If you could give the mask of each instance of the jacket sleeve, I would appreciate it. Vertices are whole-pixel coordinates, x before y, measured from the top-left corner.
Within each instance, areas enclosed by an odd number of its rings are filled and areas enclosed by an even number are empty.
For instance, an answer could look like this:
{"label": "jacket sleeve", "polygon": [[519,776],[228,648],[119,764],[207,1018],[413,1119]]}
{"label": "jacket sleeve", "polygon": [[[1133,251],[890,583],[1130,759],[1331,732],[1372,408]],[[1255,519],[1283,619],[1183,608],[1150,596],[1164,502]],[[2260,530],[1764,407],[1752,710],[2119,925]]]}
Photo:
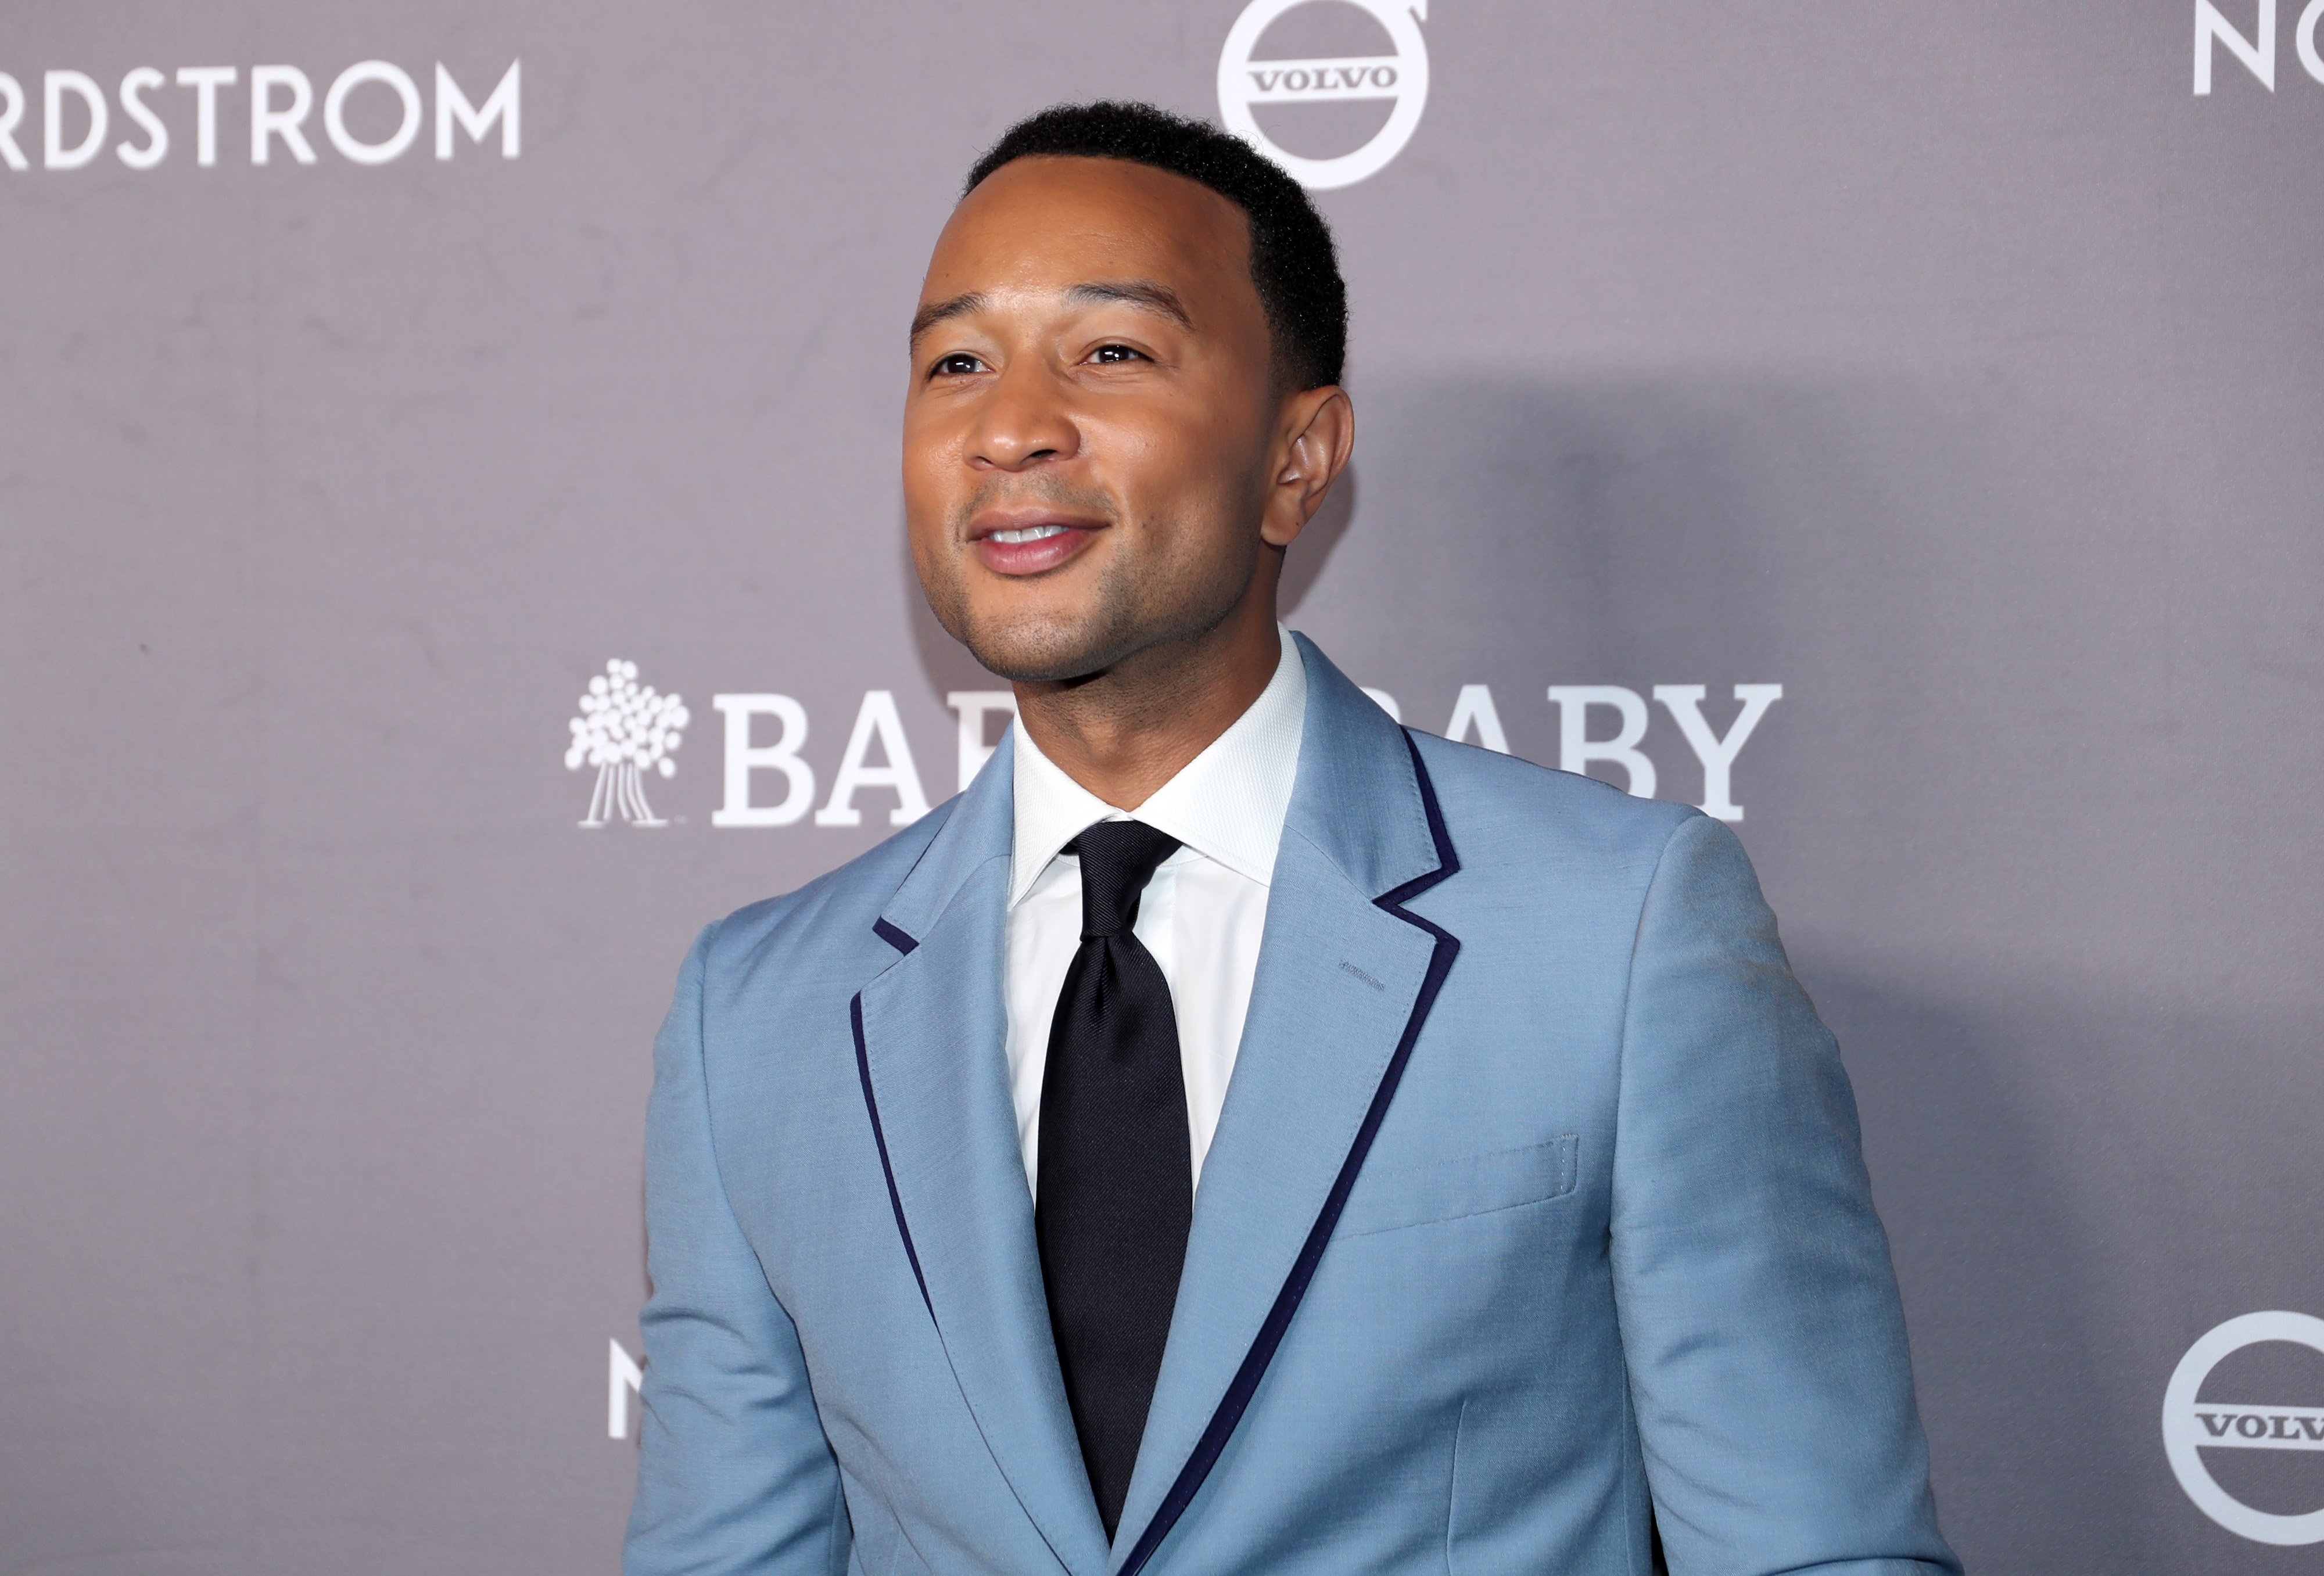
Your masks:
{"label": "jacket sleeve", "polygon": [[650,1299],[641,1318],[645,1353],[639,1479],[623,1554],[625,1576],[825,1576],[844,1571],[851,1544],[837,1468],[820,1424],[798,1337],[733,1212],[714,1157],[704,1069],[704,972],[715,926],[698,939],[681,972],[675,1001],[658,1038],[645,1150]]}
{"label": "jacket sleeve", "polygon": [[1742,846],[1724,825],[1696,814],[1680,822],[1665,848],[1643,908],[1632,957],[1613,1171],[1611,1249],[1621,1332],[1647,1473],[1671,1576],[1934,1576],[1960,1570],[1937,1529],[1896,1284],[1860,1155],[1857,1110],[1834,1044],[1792,972]]}

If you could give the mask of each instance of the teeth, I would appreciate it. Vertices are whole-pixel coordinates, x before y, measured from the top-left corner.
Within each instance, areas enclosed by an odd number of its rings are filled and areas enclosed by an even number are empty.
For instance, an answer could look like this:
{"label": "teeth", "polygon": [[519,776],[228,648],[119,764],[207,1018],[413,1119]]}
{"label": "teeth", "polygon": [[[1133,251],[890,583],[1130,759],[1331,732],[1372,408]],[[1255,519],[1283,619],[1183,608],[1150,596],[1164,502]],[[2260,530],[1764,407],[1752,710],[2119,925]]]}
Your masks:
{"label": "teeth", "polygon": [[1049,524],[1028,528],[1017,530],[1004,530],[992,533],[991,539],[1001,543],[1016,544],[1043,539],[1064,533],[1069,529],[1061,525]]}

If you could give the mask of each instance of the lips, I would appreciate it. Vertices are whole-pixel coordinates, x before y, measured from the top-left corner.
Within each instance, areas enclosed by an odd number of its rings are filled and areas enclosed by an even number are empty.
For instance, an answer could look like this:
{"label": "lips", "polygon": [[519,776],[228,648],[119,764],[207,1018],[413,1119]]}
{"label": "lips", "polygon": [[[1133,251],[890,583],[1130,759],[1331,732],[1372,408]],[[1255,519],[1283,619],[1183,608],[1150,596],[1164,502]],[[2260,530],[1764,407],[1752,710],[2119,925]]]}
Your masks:
{"label": "lips", "polygon": [[981,562],[994,573],[1013,576],[1035,576],[1059,567],[1084,550],[1104,527],[1102,522],[1043,512],[993,511],[979,516],[970,525],[971,546]]}

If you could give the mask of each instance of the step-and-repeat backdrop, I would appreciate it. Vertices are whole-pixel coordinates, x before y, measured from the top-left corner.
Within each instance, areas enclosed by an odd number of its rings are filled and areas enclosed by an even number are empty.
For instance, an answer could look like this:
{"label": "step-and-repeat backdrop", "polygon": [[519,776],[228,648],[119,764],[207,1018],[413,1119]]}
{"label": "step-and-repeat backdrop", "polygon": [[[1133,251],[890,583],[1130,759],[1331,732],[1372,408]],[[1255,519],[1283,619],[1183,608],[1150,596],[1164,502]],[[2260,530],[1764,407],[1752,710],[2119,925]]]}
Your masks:
{"label": "step-and-repeat backdrop", "polygon": [[642,1112],[653,1028],[697,926],[844,861],[957,789],[1008,722],[1008,696],[934,628],[908,568],[896,474],[906,325],[927,252],[972,157],[1015,116],[1061,98],[1143,97],[1250,135],[1320,193],[1351,278],[1359,457],[1330,511],[1295,552],[1287,615],[1407,722],[1735,821],[1856,1080],[1880,1204],[1894,1236],[1944,1523],[1978,1572],[2292,1572],[2324,1555],[2324,985],[2319,982],[2324,752],[2324,0],[1045,0],[142,5],[89,0],[0,18],[0,1571],[63,1576],[609,1570],[634,1473]]}

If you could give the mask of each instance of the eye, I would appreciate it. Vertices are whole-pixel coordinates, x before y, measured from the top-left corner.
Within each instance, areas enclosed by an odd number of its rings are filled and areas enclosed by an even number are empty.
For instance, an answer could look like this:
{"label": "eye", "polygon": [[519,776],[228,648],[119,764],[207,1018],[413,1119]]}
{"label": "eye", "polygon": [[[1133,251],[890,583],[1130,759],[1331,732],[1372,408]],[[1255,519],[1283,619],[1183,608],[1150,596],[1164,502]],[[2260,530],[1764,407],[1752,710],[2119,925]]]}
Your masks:
{"label": "eye", "polygon": [[1091,354],[1090,360],[1101,364],[1119,364],[1147,359],[1141,353],[1125,345],[1118,344],[1108,344],[1100,346]]}
{"label": "eye", "polygon": [[966,353],[953,353],[939,358],[930,369],[931,376],[953,376],[969,374],[986,370],[985,365],[978,356]]}

